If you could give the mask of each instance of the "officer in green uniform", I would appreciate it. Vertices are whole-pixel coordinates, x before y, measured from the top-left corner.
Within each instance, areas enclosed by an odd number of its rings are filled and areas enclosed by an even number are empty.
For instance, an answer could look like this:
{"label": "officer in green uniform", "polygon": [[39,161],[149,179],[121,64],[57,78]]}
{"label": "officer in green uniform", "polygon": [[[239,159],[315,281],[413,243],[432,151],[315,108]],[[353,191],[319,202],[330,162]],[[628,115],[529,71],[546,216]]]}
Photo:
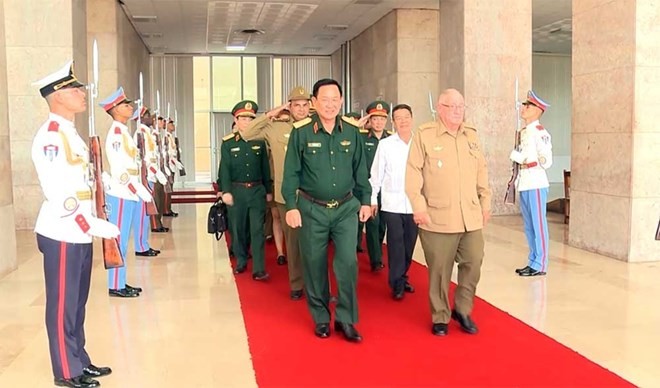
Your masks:
{"label": "officer in green uniform", "polygon": [[258,108],[256,103],[249,100],[239,102],[232,110],[237,131],[224,137],[221,148],[220,179],[220,186],[223,192],[222,199],[228,206],[229,223],[232,240],[232,249],[238,263],[233,273],[240,274],[247,269],[248,244],[251,248],[253,261],[252,275],[254,280],[267,280],[269,276],[265,270],[264,251],[264,230],[266,201],[272,201],[272,191],[269,161],[266,145],[263,141],[245,141],[240,134],[256,116]]}
{"label": "officer in green uniform", "polygon": [[[385,129],[389,112],[389,104],[383,101],[374,101],[367,106],[366,111],[369,118],[371,130],[363,129],[360,130],[365,149],[367,165],[367,171],[370,171],[372,166],[378,145],[380,140],[385,138],[390,134]],[[374,273],[381,270],[385,267],[382,262],[382,246],[386,230],[386,226],[378,211],[366,222],[366,235],[367,249],[370,260],[371,269]],[[381,201],[379,193],[378,198],[378,209],[380,209]],[[362,224],[359,224],[359,230],[362,231]]]}
{"label": "officer in green uniform", "polygon": [[317,114],[295,123],[289,139],[285,160],[282,193],[287,211],[286,216],[287,224],[293,228],[301,228],[299,237],[307,302],[315,324],[315,335],[326,339],[330,334],[330,321],[327,247],[330,239],[334,242],[335,252],[333,266],[338,288],[338,302],[336,308],[335,330],[343,334],[346,339],[357,343],[363,339],[353,325],[358,319],[356,287],[357,281],[357,260],[355,251],[358,220],[366,221],[371,215],[370,201],[371,189],[369,184],[363,145],[358,130],[352,119],[339,116],[343,101],[341,88],[337,81],[330,79],[323,79],[314,84],[312,101],[317,110]]}

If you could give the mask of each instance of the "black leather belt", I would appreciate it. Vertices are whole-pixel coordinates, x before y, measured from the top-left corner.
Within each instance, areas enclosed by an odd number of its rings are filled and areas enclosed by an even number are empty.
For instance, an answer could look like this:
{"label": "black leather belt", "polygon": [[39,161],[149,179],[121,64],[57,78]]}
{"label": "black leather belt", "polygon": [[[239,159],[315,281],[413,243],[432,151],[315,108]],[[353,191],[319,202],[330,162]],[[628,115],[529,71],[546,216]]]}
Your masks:
{"label": "black leather belt", "polygon": [[319,200],[300,190],[299,195],[311,202],[318,205],[323,206],[327,208],[337,208],[344,203],[353,198],[353,194],[351,191],[342,198],[338,200],[334,199],[327,201]]}
{"label": "black leather belt", "polygon": [[239,186],[247,188],[255,187],[263,184],[263,182],[259,181],[256,181],[252,182],[232,182],[232,185],[237,186]]}

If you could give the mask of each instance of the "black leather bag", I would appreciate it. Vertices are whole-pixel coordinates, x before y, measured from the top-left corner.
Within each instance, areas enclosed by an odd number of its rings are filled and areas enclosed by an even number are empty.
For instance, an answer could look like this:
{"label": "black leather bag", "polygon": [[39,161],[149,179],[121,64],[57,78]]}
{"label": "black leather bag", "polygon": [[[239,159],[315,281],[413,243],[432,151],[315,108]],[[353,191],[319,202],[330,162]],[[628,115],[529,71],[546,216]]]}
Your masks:
{"label": "black leather bag", "polygon": [[219,198],[210,208],[208,214],[207,230],[209,234],[214,234],[217,240],[221,239],[225,231],[227,231],[228,227],[227,206]]}

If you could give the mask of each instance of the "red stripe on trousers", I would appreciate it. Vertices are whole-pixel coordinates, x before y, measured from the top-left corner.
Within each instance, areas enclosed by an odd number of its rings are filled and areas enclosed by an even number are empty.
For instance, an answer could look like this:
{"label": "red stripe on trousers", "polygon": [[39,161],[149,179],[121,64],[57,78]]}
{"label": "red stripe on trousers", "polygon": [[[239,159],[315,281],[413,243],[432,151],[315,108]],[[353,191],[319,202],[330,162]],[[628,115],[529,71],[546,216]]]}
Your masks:
{"label": "red stripe on trousers", "polygon": [[142,241],[143,240],[144,228],[143,219],[146,213],[146,204],[143,200],[142,203],[141,211],[141,215],[139,219],[140,224],[139,231],[139,242],[141,249],[141,251],[145,251]]}
{"label": "red stripe on trousers", "polygon": [[60,246],[59,287],[57,319],[57,325],[58,341],[63,377],[66,379],[71,379],[67,354],[66,349],[64,320],[66,289],[66,243],[61,241]]}
{"label": "red stripe on trousers", "polygon": [[542,272],[546,272],[547,262],[547,248],[545,244],[545,231],[543,225],[542,215],[541,204],[540,190],[537,189],[536,192],[537,202],[539,229],[541,233],[542,251],[543,255],[542,262]]}
{"label": "red stripe on trousers", "polygon": [[[121,246],[121,229],[123,210],[124,201],[123,199],[119,199],[119,206],[118,221],[118,225],[117,225],[120,231],[120,235],[118,237],[118,242]],[[119,268],[113,268],[114,276],[114,280],[113,289],[117,290],[118,288],[118,274]]]}

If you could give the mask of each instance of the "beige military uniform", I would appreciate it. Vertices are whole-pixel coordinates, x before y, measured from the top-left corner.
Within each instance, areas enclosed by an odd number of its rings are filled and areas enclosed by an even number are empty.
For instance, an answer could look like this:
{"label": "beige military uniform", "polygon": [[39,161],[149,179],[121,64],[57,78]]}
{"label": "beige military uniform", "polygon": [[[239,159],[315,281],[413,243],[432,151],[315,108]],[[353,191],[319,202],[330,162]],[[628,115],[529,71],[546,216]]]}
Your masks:
{"label": "beige military uniform", "polygon": [[432,318],[434,323],[447,323],[450,318],[448,292],[454,260],[459,263],[458,284],[455,296],[455,308],[459,314],[469,315],[472,309],[474,295],[480,275],[480,269],[484,252],[483,229],[483,212],[490,212],[491,192],[489,186],[486,162],[481,148],[476,129],[466,124],[462,124],[455,135],[451,134],[441,122],[431,122],[421,126],[413,139],[407,162],[405,188],[414,213],[428,213],[432,222],[420,226],[420,237],[429,269]]}
{"label": "beige military uniform", "polygon": [[242,132],[241,136],[246,140],[265,140],[268,144],[272,161],[271,165],[273,172],[272,176],[274,184],[274,198],[280,214],[280,219],[284,234],[287,252],[287,256],[290,286],[291,290],[297,291],[303,288],[302,265],[299,251],[298,236],[298,229],[294,229],[289,227],[285,219],[286,209],[284,205],[285,201],[281,193],[283,179],[284,163],[288,143],[290,134],[293,127],[293,122],[292,117],[285,121],[270,120],[266,115],[262,115],[251,122],[249,127]]}

